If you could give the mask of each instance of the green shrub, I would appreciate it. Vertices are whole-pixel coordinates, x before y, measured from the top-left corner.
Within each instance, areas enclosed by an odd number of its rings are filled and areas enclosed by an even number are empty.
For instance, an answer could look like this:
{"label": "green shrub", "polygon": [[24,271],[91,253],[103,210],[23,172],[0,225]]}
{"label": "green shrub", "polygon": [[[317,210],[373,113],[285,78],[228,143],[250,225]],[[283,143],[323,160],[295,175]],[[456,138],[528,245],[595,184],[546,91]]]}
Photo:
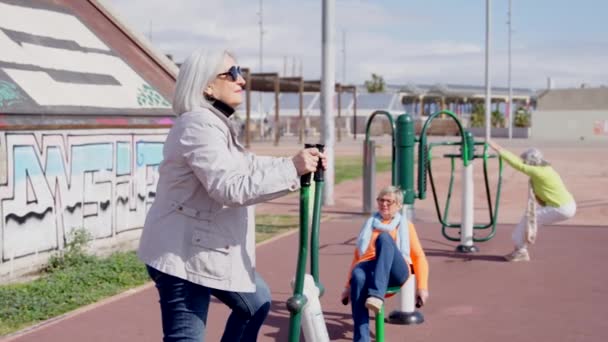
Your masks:
{"label": "green shrub", "polygon": [[500,111],[496,110],[491,113],[491,123],[492,127],[505,127],[505,118],[503,114]]}
{"label": "green shrub", "polygon": [[479,104],[475,104],[473,108],[473,111],[471,117],[469,126],[472,127],[484,127],[485,125],[485,108],[483,105]]}
{"label": "green shrub", "polygon": [[525,108],[521,107],[517,109],[517,110],[514,117],[514,126],[517,127],[530,127],[531,125],[531,114]]}
{"label": "green shrub", "polygon": [[[485,106],[481,104],[475,104],[473,108],[473,113],[472,113],[469,126],[472,127],[485,127]],[[491,127],[505,127],[505,117],[500,111],[496,110],[491,113]]]}
{"label": "green shrub", "polygon": [[94,261],[94,257],[86,253],[86,248],[90,240],[92,239],[92,235],[84,228],[79,228],[71,231],[68,235],[64,249],[60,251],[56,254],[50,257],[47,266],[44,270],[49,273],[55,272],[55,271],[69,267],[88,264]]}

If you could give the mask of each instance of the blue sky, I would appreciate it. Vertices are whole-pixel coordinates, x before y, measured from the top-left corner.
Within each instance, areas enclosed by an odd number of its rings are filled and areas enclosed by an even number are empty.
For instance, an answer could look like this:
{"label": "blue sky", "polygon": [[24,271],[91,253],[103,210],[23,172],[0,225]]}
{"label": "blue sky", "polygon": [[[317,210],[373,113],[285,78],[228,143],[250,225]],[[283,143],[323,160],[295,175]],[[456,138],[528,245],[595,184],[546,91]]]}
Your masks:
{"label": "blue sky", "polygon": [[[373,72],[382,75],[388,83],[400,84],[415,83],[453,83],[484,85],[485,0],[337,0],[336,5],[335,41],[336,45],[336,80],[343,81],[343,31],[346,35],[346,83],[362,83]],[[604,18],[608,12],[608,0],[512,0],[512,71],[513,87],[544,88],[550,76],[556,87],[577,87],[584,83],[594,86],[608,85],[608,21]],[[181,0],[170,3],[165,0],[105,0],[129,25],[150,39],[162,52],[172,54],[178,62],[199,46],[219,47],[228,46],[235,51],[241,64],[259,72],[259,0]],[[295,70],[298,75],[301,63],[305,79],[320,79],[321,55],[321,0],[264,0],[264,71],[287,72],[288,77]],[[508,0],[492,0],[492,84],[505,87],[507,83],[507,16]]]}

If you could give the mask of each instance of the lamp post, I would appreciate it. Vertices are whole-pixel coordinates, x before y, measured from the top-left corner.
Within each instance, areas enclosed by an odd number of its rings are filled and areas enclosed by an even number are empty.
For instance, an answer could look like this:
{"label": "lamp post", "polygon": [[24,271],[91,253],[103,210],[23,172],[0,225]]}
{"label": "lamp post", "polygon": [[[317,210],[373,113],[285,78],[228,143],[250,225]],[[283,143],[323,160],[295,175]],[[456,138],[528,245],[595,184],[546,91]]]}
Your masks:
{"label": "lamp post", "polygon": [[486,17],[485,40],[485,106],[485,126],[486,130],[485,135],[485,139],[486,141],[490,140],[491,134],[491,93],[490,70],[490,58],[489,54],[490,46],[490,38],[491,4],[491,0],[486,0]]}
{"label": "lamp post", "polygon": [[512,90],[511,77],[512,72],[511,61],[511,36],[512,32],[511,25],[512,25],[511,18],[511,8],[512,0],[508,0],[508,23],[507,21],[508,26],[508,104],[507,108],[508,122],[508,138],[512,139],[513,114],[514,113],[513,108]]}
{"label": "lamp post", "polygon": [[333,194],[334,186],[334,148],[335,134],[334,111],[335,75],[335,48],[334,33],[335,11],[335,0],[322,0],[322,62],[321,101],[322,142],[325,146],[325,152],[327,159],[327,166],[325,184],[324,190],[323,203],[329,205],[334,205],[334,200]]}

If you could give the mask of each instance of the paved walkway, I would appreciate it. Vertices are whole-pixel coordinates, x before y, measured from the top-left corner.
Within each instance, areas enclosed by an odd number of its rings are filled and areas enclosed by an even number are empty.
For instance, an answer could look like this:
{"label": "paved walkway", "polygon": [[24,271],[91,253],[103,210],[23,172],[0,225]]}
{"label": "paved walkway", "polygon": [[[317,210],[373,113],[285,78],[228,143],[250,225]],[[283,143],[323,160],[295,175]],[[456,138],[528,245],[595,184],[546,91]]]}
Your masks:
{"label": "paved walkway", "polygon": [[[522,212],[525,200],[526,179],[506,167],[499,226],[496,237],[488,242],[479,244],[481,252],[474,255],[460,255],[453,252],[456,243],[449,242],[441,236],[430,193],[427,200],[416,202],[416,226],[430,262],[430,301],[422,310],[427,322],[416,326],[387,325],[387,341],[565,341],[608,341],[604,320],[608,317],[608,275],[603,264],[608,258],[608,249],[604,247],[608,238],[608,201],[604,189],[608,189],[608,166],[595,162],[599,152],[606,148],[586,145],[572,148],[546,146],[546,154],[560,172],[580,204],[577,217],[565,224],[541,228],[537,245],[532,250],[532,261],[528,263],[505,263],[499,257],[510,250],[510,231]],[[35,341],[100,341],[161,341],[160,317],[156,289],[146,286],[72,313],[2,341],[24,342]],[[348,341],[352,339],[352,322],[349,308],[340,304],[339,299],[354,246],[354,239],[365,216],[361,215],[361,180],[342,182],[335,187],[336,204],[323,210],[332,219],[323,223],[321,229],[321,280],[327,290],[321,300],[331,341]],[[291,296],[289,281],[294,275],[297,255],[297,234],[292,233],[257,246],[258,269],[272,288],[274,301],[270,315],[260,333],[259,341],[287,341],[289,315],[285,308],[285,300]],[[228,312],[224,306],[215,302],[210,307],[207,341],[219,341]],[[259,213],[298,213],[298,197],[293,195],[258,206]],[[360,144],[336,145],[336,155],[360,155]],[[275,149],[269,144],[254,147],[257,152],[269,154],[286,154],[296,147]],[[479,221],[484,219],[483,190],[476,188],[476,213]],[[436,176],[440,184],[447,184],[447,166],[438,159]],[[380,174],[376,183],[380,186],[390,181],[390,174]],[[458,194],[454,193],[453,219],[458,219]],[[513,144],[516,150],[521,149],[520,142]],[[390,310],[395,304],[392,299],[388,304]]]}

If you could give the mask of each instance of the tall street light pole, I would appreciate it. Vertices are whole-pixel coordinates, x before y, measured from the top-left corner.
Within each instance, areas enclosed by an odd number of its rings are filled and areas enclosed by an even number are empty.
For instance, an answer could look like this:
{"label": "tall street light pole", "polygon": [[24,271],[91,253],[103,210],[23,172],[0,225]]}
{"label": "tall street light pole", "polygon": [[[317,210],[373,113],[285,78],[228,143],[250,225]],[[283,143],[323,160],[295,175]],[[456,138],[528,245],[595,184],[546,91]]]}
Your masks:
{"label": "tall street light pole", "polygon": [[263,37],[264,33],[263,26],[263,0],[260,0],[259,3],[259,56],[259,72],[262,73],[263,71]]}
{"label": "tall street light pole", "polygon": [[334,33],[335,11],[335,0],[322,0],[322,70],[321,93],[322,140],[325,147],[325,151],[328,167],[325,173],[325,182],[323,198],[323,203],[327,205],[334,205],[334,200],[333,192],[334,190],[334,145],[335,137],[334,108],[333,104],[335,89],[335,48]]}
{"label": "tall street light pole", "polygon": [[485,113],[485,130],[486,128],[485,137],[486,141],[490,140],[491,134],[491,93],[490,70],[490,38],[491,6],[491,0],[486,0],[486,9],[485,48]]}
{"label": "tall street light pole", "polygon": [[346,30],[344,29],[342,33],[343,33],[342,46],[343,59],[342,66],[342,84],[346,84],[346,38]]}
{"label": "tall street light pole", "polygon": [[512,25],[511,16],[511,10],[512,0],[508,0],[508,22],[507,20],[508,27],[508,104],[507,108],[508,124],[508,138],[512,139],[513,113],[512,85],[512,62],[511,58],[512,54],[511,45]]}
{"label": "tall street light pole", "polygon": [[[264,33],[263,26],[263,0],[259,0],[259,13],[258,11],[259,18],[259,72],[262,73],[263,71],[263,37]],[[259,92],[258,103],[258,112],[260,123],[260,134],[264,139],[265,135],[264,118],[265,116],[263,112],[263,101],[262,92]]]}

